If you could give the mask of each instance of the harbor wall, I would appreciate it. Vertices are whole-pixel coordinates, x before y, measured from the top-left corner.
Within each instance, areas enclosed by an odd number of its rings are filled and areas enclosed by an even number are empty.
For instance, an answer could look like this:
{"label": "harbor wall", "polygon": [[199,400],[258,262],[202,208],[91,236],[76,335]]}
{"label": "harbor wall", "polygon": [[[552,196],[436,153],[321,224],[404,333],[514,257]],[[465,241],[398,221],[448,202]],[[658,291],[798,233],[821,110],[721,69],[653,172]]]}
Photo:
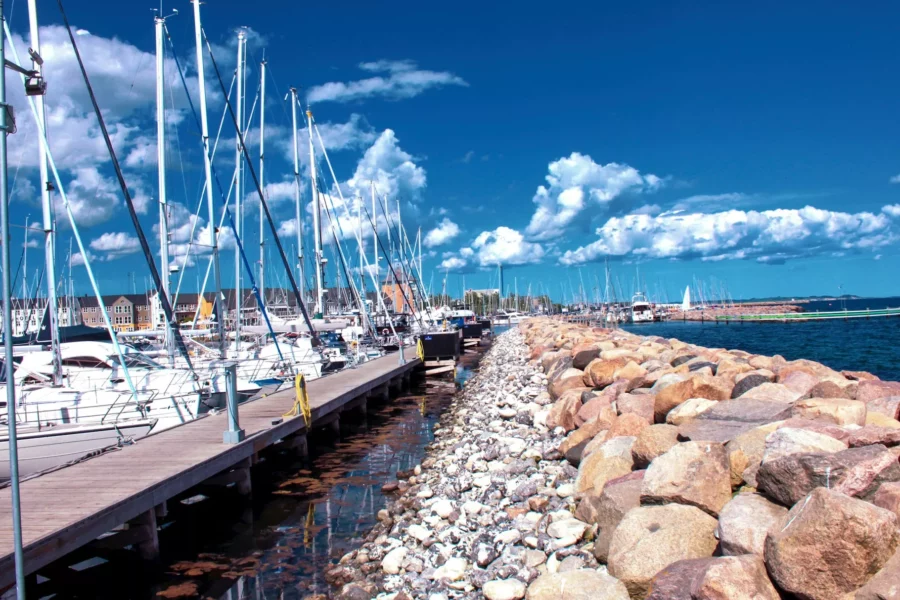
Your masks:
{"label": "harbor wall", "polygon": [[629,598],[675,599],[890,598],[900,586],[900,383],[883,381],[866,372],[835,371],[816,362],[694,346],[678,341],[534,318],[498,337],[480,368],[443,417],[425,461],[390,487],[398,493],[359,549],[348,554],[326,574],[339,597],[528,599],[595,598],[622,600]]}

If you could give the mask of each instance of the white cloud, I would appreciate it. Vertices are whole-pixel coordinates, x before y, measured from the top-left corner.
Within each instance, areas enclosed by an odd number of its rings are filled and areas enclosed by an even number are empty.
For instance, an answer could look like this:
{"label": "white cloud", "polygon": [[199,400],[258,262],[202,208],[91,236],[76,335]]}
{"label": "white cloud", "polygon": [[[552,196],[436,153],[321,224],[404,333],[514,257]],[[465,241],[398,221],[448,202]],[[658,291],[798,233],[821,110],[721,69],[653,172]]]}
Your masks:
{"label": "white cloud", "polygon": [[[77,266],[84,265],[85,261],[84,257],[81,252],[76,252],[71,256],[69,261],[71,266]],[[88,251],[88,259],[93,260],[94,256]]]}
{"label": "white cloud", "polygon": [[471,251],[481,267],[501,265],[506,266],[539,263],[546,253],[540,244],[526,241],[521,232],[502,226],[492,231],[487,231],[480,233],[471,245]]}
{"label": "white cloud", "polygon": [[589,204],[604,207],[626,192],[640,192],[657,190],[664,181],[654,174],[643,175],[636,169],[625,164],[611,163],[604,165],[596,163],[587,155],[574,152],[568,157],[564,157],[549,164],[546,178],[548,186],[540,185],[533,198],[537,208],[526,230],[526,234],[531,239],[538,241],[548,240],[560,236]]}
{"label": "white cloud", "polygon": [[882,208],[882,212],[892,217],[900,217],[900,204],[895,204],[893,205],[887,205]]}
{"label": "white cloud", "polygon": [[137,237],[123,232],[107,232],[90,242],[90,248],[99,253],[103,253],[103,260],[114,260],[126,255],[135,253],[140,250],[140,245]]}
{"label": "white cloud", "polygon": [[451,85],[462,86],[469,85],[462,78],[450,72],[419,69],[415,63],[409,60],[397,61],[381,60],[361,63],[358,68],[368,72],[382,74],[363,79],[347,82],[330,82],[311,88],[306,99],[312,103],[329,101],[346,102],[372,97],[382,97],[394,100],[415,97],[429,89]]}
{"label": "white cloud", "polygon": [[452,256],[445,259],[440,263],[439,268],[440,270],[451,271],[458,271],[464,269],[468,264],[466,260],[459,257]]}
{"label": "white cloud", "polygon": [[889,182],[893,184],[900,183],[900,174],[892,176],[889,180]]}
{"label": "white cloud", "polygon": [[459,235],[460,229],[456,223],[445,217],[436,227],[427,233],[423,241],[424,246],[430,248],[445,244]]}
{"label": "white cloud", "polygon": [[671,210],[688,211],[686,210],[725,209],[732,208],[736,205],[747,200],[751,197],[742,193],[725,193],[721,194],[704,194],[691,196],[677,201]]}
{"label": "white cloud", "polygon": [[414,157],[402,149],[393,130],[386,128],[366,151],[357,165],[353,177],[345,183],[342,189],[345,197],[359,195],[364,198],[370,197],[370,183],[374,182],[378,194],[385,196],[394,201],[398,198],[408,202],[417,202],[421,197],[422,190],[426,187],[426,174],[425,169],[416,164]]}
{"label": "white cloud", "polygon": [[607,256],[627,256],[652,259],[698,259],[706,261],[733,259],[752,259],[767,263],[781,263],[787,260],[816,255],[840,255],[853,251],[872,250],[897,242],[898,236],[892,229],[890,220],[886,215],[863,212],[853,214],[823,210],[809,206],[799,209],[779,209],[764,211],[731,210],[714,213],[664,213],[657,216],[634,214],[610,219],[596,231],[599,239],[593,243],[565,253],[559,261],[567,265],[586,263]]}

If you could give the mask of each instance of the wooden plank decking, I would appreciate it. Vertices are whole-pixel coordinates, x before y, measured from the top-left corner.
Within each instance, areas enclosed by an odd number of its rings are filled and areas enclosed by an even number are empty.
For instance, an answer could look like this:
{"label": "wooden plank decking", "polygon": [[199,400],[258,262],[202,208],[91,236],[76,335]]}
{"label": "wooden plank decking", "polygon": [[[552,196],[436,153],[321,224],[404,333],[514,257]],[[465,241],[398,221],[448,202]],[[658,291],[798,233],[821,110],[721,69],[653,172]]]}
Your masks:
{"label": "wooden plank decking", "polygon": [[[302,417],[286,419],[276,425],[271,424],[291,409],[294,403],[294,390],[288,389],[240,406],[239,419],[247,438],[237,445],[223,444],[223,431],[228,428],[225,411],[141,439],[136,444],[21,483],[22,528],[26,575],[90,542],[103,534],[221,472],[237,465],[278,440],[305,430]],[[365,363],[357,368],[336,373],[308,383],[313,424],[326,420],[348,403],[405,375],[419,364],[414,349],[406,349],[406,365],[400,365],[396,353]],[[14,565],[11,508],[11,489],[0,489],[0,589],[14,583]]]}

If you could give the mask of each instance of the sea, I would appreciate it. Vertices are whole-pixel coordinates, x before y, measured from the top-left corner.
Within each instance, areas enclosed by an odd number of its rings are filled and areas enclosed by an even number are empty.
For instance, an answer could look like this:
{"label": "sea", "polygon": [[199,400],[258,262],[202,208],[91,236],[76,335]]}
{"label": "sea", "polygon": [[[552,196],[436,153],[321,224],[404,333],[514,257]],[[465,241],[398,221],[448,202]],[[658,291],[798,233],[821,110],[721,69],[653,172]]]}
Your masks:
{"label": "sea", "polygon": [[[757,354],[772,355],[778,354],[789,360],[806,359],[817,361],[837,370],[860,370],[870,372],[885,380],[900,380],[900,317],[878,317],[877,318],[796,322],[729,323],[674,321],[626,325],[622,328],[637,334],[674,338],[690,343],[708,347],[738,349]],[[800,305],[804,312],[900,308],[900,297],[860,298],[811,301]]]}

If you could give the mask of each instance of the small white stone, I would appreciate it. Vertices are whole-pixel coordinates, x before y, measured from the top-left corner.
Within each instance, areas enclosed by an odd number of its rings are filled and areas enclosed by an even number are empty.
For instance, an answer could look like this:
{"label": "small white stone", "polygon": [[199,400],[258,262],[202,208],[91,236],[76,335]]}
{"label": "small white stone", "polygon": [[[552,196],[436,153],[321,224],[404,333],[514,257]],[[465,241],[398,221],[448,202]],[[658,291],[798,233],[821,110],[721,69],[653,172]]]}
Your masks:
{"label": "small white stone", "polygon": [[539,541],[537,537],[533,536],[526,536],[523,541],[524,541],[525,545],[531,548],[537,548]]}
{"label": "small white stone", "polygon": [[445,471],[448,476],[453,476],[457,475],[459,471],[459,467],[455,464],[452,464],[447,467]]}
{"label": "small white stone", "polygon": [[432,509],[437,515],[443,519],[449,518],[454,509],[453,504],[448,500],[439,500],[432,505]]}
{"label": "small white stone", "polygon": [[495,580],[485,583],[482,590],[487,600],[518,600],[525,597],[526,587],[524,583],[516,579],[511,579],[507,580]]}
{"label": "small white stone", "polygon": [[499,414],[502,418],[507,419],[511,419],[515,417],[517,413],[515,409],[511,408],[503,408],[499,410]]}
{"label": "small white stone", "polygon": [[469,515],[476,515],[485,507],[481,503],[474,501],[469,500],[465,502],[462,506],[463,510]]}
{"label": "small white stone", "polygon": [[417,498],[426,499],[430,498],[434,495],[433,491],[429,488],[426,487],[417,493]]}
{"label": "small white stone", "polygon": [[551,546],[553,550],[557,550],[568,547],[574,545],[578,542],[579,538],[574,535],[568,535],[553,540]]}
{"label": "small white stone", "polygon": [[468,565],[466,560],[462,558],[454,557],[449,559],[442,566],[435,570],[433,578],[437,580],[445,579],[452,582],[461,579],[465,573]]}
{"label": "small white stone", "polygon": [[556,538],[560,538],[574,537],[576,541],[581,538],[588,527],[586,523],[573,518],[564,520],[560,520],[553,523],[546,529],[549,536]]}
{"label": "small white stone", "polygon": [[430,537],[431,533],[428,529],[420,525],[416,524],[411,524],[407,529],[407,533],[412,537],[420,542],[422,542]]}
{"label": "small white stone", "polygon": [[513,544],[521,539],[521,535],[519,531],[515,530],[509,530],[501,533],[495,536],[494,541],[500,543],[509,544]]}
{"label": "small white stone", "polygon": [[382,570],[388,574],[399,574],[401,566],[406,557],[408,552],[407,548],[401,546],[390,551],[382,560]]}
{"label": "small white stone", "polygon": [[547,559],[546,566],[548,573],[552,574],[557,572],[560,562],[554,553]]}
{"label": "small white stone", "polygon": [[575,494],[575,489],[574,485],[570,483],[566,483],[556,488],[556,493],[559,497],[564,498],[570,497]]}
{"label": "small white stone", "polygon": [[473,480],[473,484],[477,487],[481,487],[483,488],[491,486],[491,480],[490,476],[481,476]]}

